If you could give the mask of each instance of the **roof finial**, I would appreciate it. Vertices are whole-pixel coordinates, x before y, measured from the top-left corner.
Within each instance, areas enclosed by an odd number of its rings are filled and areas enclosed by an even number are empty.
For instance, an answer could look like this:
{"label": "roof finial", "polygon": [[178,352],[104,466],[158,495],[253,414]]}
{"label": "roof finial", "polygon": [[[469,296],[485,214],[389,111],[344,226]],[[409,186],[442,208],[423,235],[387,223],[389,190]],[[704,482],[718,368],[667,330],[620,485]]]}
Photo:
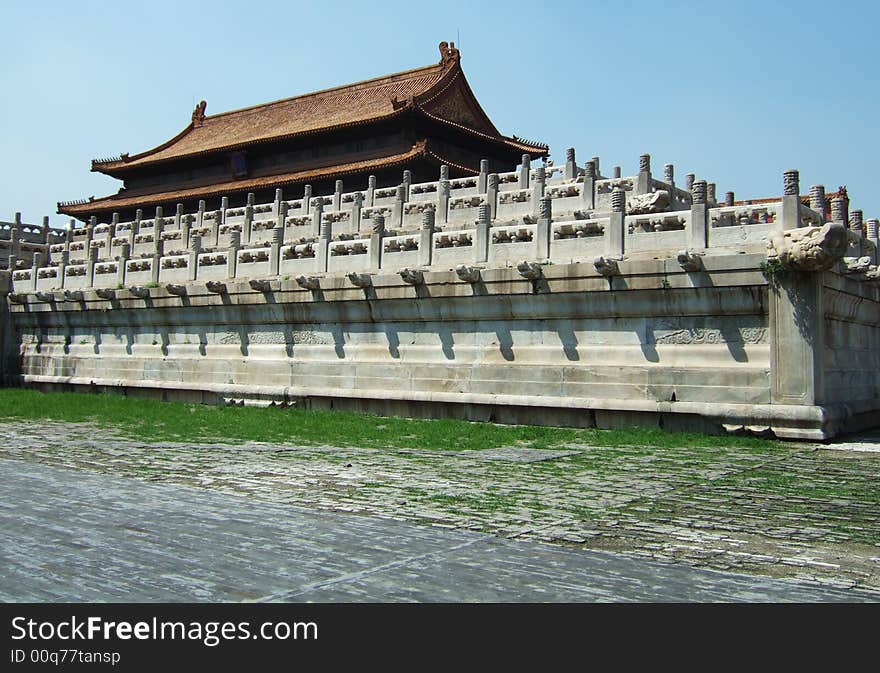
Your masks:
{"label": "roof finial", "polygon": [[194,127],[201,126],[206,116],[205,113],[206,105],[207,105],[206,101],[202,100],[195,107],[192,114],[192,123]]}
{"label": "roof finial", "polygon": [[441,63],[444,65],[459,59],[459,51],[455,46],[454,42],[447,43],[444,41],[439,44],[439,48],[441,55]]}

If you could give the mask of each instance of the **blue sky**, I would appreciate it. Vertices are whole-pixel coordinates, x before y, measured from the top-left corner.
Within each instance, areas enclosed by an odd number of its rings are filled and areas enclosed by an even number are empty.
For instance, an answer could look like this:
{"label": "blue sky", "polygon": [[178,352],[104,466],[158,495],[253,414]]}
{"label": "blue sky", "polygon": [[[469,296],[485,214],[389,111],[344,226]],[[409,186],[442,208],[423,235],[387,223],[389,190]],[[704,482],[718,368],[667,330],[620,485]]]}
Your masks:
{"label": "blue sky", "polygon": [[604,169],[619,163],[625,174],[636,171],[639,153],[649,152],[657,173],[665,162],[674,163],[680,180],[689,171],[718,184],[719,195],[733,189],[739,198],[780,195],[783,169],[799,168],[803,194],[811,184],[847,185],[854,208],[863,208],[866,217],[880,217],[880,149],[877,27],[880,23],[880,3],[872,2],[587,2],[456,2],[247,2],[23,2],[4,0],[0,9],[0,88],[5,94],[0,110],[0,219],[9,220],[17,209],[28,222],[50,214],[53,225],[62,226],[67,219],[54,214],[56,201],[114,193],[122,183],[88,170],[91,158],[145,150],[165,141],[187,125],[194,103],[206,99],[208,115],[432,63],[439,59],[438,42],[459,38],[463,68],[480,102],[501,131],[549,143],[558,164],[568,146],[577,148],[579,163],[598,154]]}

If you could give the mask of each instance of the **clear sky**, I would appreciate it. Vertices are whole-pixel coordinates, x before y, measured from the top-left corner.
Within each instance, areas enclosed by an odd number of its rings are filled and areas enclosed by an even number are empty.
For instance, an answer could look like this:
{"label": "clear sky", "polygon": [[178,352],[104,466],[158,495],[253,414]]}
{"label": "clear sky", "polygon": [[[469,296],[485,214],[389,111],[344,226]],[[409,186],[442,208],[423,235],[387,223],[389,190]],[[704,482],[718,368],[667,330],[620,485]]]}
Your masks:
{"label": "clear sky", "polygon": [[0,221],[20,210],[27,222],[50,214],[53,225],[62,226],[67,219],[54,214],[57,201],[115,193],[122,183],[88,170],[92,158],[146,150],[172,137],[188,124],[194,103],[206,99],[208,115],[437,62],[439,41],[458,39],[464,71],[481,104],[502,132],[547,142],[559,164],[567,146],[575,146],[579,163],[599,154],[604,172],[618,163],[626,174],[636,172],[639,153],[651,153],[655,172],[674,162],[680,182],[689,171],[718,184],[718,195],[733,189],[739,199],[781,195],[783,169],[800,169],[802,194],[817,182],[832,190],[845,183],[854,208],[862,208],[867,217],[880,217],[880,45],[880,3],[873,1],[805,2],[732,2],[520,1],[248,2],[1,1],[0,90],[4,93],[0,107]]}

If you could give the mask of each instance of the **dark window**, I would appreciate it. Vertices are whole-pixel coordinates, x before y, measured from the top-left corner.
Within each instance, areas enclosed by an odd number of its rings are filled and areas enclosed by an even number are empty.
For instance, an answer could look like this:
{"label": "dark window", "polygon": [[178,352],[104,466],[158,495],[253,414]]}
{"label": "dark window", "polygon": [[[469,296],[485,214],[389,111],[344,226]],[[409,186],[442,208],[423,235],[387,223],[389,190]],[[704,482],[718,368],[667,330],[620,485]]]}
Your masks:
{"label": "dark window", "polygon": [[237,178],[247,176],[247,166],[246,157],[244,152],[237,152],[230,155],[231,167],[233,176]]}

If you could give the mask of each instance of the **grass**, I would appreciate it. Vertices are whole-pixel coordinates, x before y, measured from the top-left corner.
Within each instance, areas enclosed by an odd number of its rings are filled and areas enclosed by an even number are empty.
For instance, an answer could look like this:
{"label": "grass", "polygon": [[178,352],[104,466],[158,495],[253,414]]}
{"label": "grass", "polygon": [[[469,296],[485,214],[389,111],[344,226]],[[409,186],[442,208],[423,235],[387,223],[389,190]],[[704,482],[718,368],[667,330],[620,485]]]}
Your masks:
{"label": "grass", "polygon": [[220,440],[236,442],[248,441],[346,447],[460,450],[518,446],[533,448],[552,448],[579,444],[612,447],[629,446],[739,448],[767,451],[780,443],[752,437],[712,436],[695,433],[673,433],[654,428],[632,428],[617,430],[578,429],[536,426],[508,426],[448,419],[431,420],[384,417],[350,412],[272,408],[214,406],[169,402],[111,394],[45,393],[32,390],[0,388],[0,418],[89,422],[113,429],[127,436],[145,440],[208,443]]}

